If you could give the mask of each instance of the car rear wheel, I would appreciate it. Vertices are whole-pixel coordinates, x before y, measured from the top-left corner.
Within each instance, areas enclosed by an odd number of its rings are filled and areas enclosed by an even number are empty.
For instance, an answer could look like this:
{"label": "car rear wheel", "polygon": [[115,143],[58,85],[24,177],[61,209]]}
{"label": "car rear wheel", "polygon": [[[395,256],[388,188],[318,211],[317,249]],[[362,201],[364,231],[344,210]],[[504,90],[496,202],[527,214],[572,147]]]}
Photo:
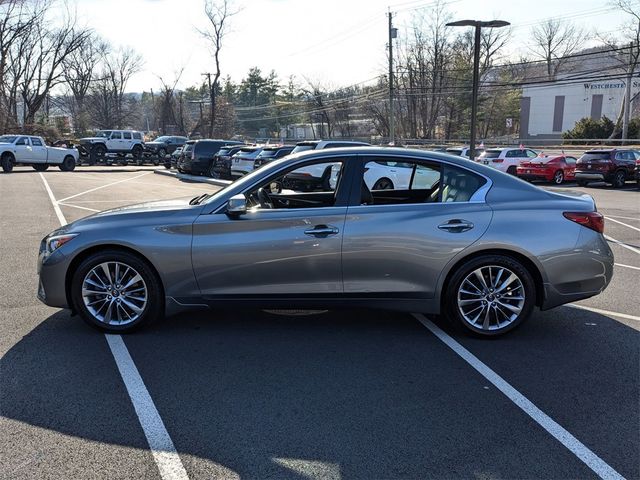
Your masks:
{"label": "car rear wheel", "polygon": [[476,336],[488,337],[501,335],[515,328],[529,317],[535,304],[535,284],[529,271],[518,261],[510,257],[499,255],[485,255],[470,260],[463,264],[454,274],[445,293],[446,297],[445,310],[448,317],[457,328]]}
{"label": "car rear wheel", "polygon": [[208,171],[208,176],[212,178],[216,179],[220,178],[220,175],[216,172],[215,167],[215,161],[212,161],[209,166]]}
{"label": "car rear wheel", "polygon": [[81,263],[73,276],[70,295],[74,308],[88,324],[104,331],[115,333],[129,332],[162,317],[164,312],[162,289],[160,282],[155,273],[145,261],[135,255],[123,251],[109,250],[91,255]]}
{"label": "car rear wheel", "polygon": [[392,181],[390,179],[386,178],[382,178],[378,180],[377,180],[373,186],[373,190],[390,190],[394,189],[394,185]]}
{"label": "car rear wheel", "polygon": [[507,170],[507,173],[511,175],[517,175],[517,167],[513,166],[509,166]]}
{"label": "car rear wheel", "polygon": [[14,159],[12,155],[8,153],[7,153],[2,156],[2,157],[0,161],[2,168],[5,173],[9,173],[12,172],[14,165]]}
{"label": "car rear wheel", "polygon": [[563,183],[564,181],[564,174],[562,170],[559,170],[555,172],[553,178],[553,183],[559,185]]}
{"label": "car rear wheel", "polygon": [[49,167],[49,165],[43,164],[36,164],[32,165],[33,169],[39,172],[46,171]]}
{"label": "car rear wheel", "polygon": [[63,162],[59,165],[59,169],[62,171],[72,171],[75,169],[76,163],[74,157],[69,155],[64,158]]}
{"label": "car rear wheel", "polygon": [[626,179],[626,175],[624,171],[622,170],[617,170],[614,175],[612,184],[614,188],[620,188],[624,187]]}

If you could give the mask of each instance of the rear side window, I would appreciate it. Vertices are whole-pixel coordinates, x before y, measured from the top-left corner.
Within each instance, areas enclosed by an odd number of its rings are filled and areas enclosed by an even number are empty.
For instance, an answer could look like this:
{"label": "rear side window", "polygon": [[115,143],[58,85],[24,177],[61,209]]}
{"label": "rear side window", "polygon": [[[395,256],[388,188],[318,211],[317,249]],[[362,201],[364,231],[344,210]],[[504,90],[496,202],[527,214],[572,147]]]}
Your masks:
{"label": "rear side window", "polygon": [[132,136],[131,132],[123,132],[123,138],[129,140],[133,137]]}
{"label": "rear side window", "polygon": [[466,202],[470,201],[475,192],[486,183],[486,179],[469,171],[451,166],[445,165],[443,169],[443,174],[441,198],[441,202],[445,203],[450,202]]}
{"label": "rear side window", "polygon": [[133,132],[132,134],[134,139],[138,139],[138,140],[142,138],[140,132]]}
{"label": "rear side window", "polygon": [[41,142],[40,138],[36,137],[31,137],[31,141],[33,146],[42,146],[42,142]]}
{"label": "rear side window", "polygon": [[606,162],[610,160],[610,152],[594,152],[592,153],[586,153],[580,157],[579,161],[598,162]]}
{"label": "rear side window", "polygon": [[569,165],[574,165],[576,163],[576,159],[573,157],[565,157],[565,162]]}

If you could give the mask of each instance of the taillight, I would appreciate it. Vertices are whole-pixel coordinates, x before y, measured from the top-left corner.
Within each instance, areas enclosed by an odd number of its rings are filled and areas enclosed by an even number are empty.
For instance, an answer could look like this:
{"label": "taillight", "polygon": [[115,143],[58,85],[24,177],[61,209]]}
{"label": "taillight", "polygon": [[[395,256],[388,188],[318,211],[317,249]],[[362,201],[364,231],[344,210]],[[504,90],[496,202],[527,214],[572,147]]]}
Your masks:
{"label": "taillight", "polygon": [[491,162],[496,163],[501,163],[505,160],[500,158],[496,158],[491,160],[493,161]]}
{"label": "taillight", "polygon": [[563,212],[563,216],[568,219],[577,223],[583,226],[591,229],[599,233],[604,233],[604,216],[597,212]]}

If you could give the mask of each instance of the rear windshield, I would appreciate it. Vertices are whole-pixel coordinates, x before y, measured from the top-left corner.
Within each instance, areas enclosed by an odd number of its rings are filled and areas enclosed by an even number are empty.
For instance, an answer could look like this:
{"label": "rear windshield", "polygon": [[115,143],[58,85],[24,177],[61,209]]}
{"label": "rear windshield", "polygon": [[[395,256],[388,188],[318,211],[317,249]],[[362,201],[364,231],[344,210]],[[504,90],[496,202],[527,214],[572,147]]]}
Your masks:
{"label": "rear windshield", "polygon": [[584,154],[580,158],[581,161],[609,161],[611,156],[610,152],[594,152],[590,153],[586,153]]}
{"label": "rear windshield", "polygon": [[266,150],[265,148],[259,155],[260,158],[265,158],[272,157],[276,156],[276,155],[278,151],[277,149],[272,149]]}
{"label": "rear windshield", "polygon": [[447,149],[446,151],[451,154],[460,156],[462,154],[462,150],[460,149]]}
{"label": "rear windshield", "polygon": [[483,158],[497,158],[500,156],[501,152],[501,150],[486,150],[482,155]]}

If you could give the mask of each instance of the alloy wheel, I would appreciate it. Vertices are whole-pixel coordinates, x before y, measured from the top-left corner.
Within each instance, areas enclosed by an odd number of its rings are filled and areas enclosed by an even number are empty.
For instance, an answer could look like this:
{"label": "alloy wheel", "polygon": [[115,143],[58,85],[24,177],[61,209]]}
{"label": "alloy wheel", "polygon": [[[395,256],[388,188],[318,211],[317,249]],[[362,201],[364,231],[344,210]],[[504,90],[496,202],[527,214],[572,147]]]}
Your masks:
{"label": "alloy wheel", "polygon": [[503,329],[517,320],[525,305],[525,290],[521,279],[513,272],[506,267],[495,265],[489,265],[478,268],[465,277],[458,288],[457,297],[457,307],[464,321],[474,328],[486,331],[493,331]]}
{"label": "alloy wheel", "polygon": [[122,262],[111,261],[97,264],[85,276],[82,283],[82,298],[85,306],[91,315],[100,322],[110,325],[125,325],[135,322],[143,312],[147,304],[148,298],[148,291],[147,286],[141,275],[132,267]]}
{"label": "alloy wheel", "polygon": [[553,178],[554,183],[559,185],[563,183],[564,179],[564,175],[562,171],[560,170],[558,170],[554,175],[554,180]]}

